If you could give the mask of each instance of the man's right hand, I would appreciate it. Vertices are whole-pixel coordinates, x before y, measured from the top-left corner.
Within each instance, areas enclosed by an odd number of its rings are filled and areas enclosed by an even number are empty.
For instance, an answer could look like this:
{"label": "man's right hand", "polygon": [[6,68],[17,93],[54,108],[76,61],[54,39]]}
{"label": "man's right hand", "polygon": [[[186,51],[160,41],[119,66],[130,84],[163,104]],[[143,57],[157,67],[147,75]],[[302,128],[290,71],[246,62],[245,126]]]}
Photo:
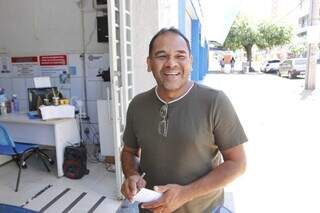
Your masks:
{"label": "man's right hand", "polygon": [[131,202],[132,202],[133,197],[137,194],[140,189],[146,186],[146,181],[139,175],[132,175],[127,178],[122,185],[121,190],[122,194]]}

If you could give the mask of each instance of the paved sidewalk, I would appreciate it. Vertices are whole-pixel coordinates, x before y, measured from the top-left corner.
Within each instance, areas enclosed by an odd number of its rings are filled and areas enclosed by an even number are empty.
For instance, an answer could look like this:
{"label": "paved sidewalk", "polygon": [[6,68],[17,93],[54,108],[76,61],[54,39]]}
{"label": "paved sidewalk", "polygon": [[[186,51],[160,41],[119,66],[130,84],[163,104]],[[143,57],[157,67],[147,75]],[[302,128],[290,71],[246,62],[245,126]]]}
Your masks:
{"label": "paved sidewalk", "polygon": [[[247,133],[249,141],[246,145],[248,160],[248,166],[245,174],[226,189],[234,193],[235,209],[237,213],[309,213],[320,212],[319,200],[320,184],[320,171],[319,167],[320,157],[320,90],[310,91],[304,91],[304,79],[294,79],[280,78],[276,75],[258,74],[208,74],[202,83],[226,92],[235,107]],[[317,86],[320,87],[319,80]]]}

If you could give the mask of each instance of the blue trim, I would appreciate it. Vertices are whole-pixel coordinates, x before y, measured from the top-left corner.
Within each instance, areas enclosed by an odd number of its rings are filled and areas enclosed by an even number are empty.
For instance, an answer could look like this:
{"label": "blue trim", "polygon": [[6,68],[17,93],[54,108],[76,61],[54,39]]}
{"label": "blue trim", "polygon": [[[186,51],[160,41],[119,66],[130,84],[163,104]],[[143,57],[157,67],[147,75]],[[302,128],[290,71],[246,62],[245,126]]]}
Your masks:
{"label": "blue trim", "polygon": [[178,5],[179,3],[178,7],[179,9],[178,8],[179,12],[178,10],[179,20],[179,29],[184,35],[185,33],[185,15],[186,7],[185,0],[179,0]]}
{"label": "blue trim", "polygon": [[191,45],[193,60],[192,68],[191,79],[194,81],[198,81],[199,79],[199,74],[200,66],[199,68],[200,56],[200,24],[199,20],[192,20],[192,33],[191,31],[192,36],[191,41]]}
{"label": "blue trim", "polygon": [[208,70],[209,66],[208,68],[209,62],[209,50],[208,43],[209,42],[205,41],[205,47],[204,52],[205,50],[204,62],[205,66],[204,71],[204,77],[208,72]]}
{"label": "blue trim", "polygon": [[200,69],[200,74],[199,79],[202,80],[203,80],[204,76],[207,74],[208,70],[208,45],[207,41],[205,41],[204,46],[199,47],[201,48],[200,62],[201,60]]}
{"label": "blue trim", "polygon": [[202,45],[200,48],[201,48],[200,61],[200,71],[199,80],[203,80],[203,76],[205,75],[205,49]]}

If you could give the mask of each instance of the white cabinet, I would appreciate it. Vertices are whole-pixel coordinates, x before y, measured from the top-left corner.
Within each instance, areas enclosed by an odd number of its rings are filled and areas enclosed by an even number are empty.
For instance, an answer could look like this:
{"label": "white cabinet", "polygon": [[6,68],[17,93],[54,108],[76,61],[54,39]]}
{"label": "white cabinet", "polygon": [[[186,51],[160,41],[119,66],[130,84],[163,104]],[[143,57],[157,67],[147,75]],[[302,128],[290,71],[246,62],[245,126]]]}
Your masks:
{"label": "white cabinet", "polygon": [[113,130],[112,117],[111,104],[112,100],[97,100],[97,107],[98,119],[99,131],[100,143],[101,155],[104,156],[114,156],[114,143]]}

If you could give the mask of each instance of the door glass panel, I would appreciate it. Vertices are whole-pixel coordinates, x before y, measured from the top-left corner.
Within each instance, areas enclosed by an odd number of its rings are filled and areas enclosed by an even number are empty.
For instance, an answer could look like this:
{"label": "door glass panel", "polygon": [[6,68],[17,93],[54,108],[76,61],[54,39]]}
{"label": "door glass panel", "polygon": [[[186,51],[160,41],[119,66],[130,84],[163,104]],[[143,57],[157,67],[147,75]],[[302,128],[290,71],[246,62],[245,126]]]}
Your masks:
{"label": "door glass panel", "polygon": [[131,18],[130,20],[130,15],[128,14],[126,14],[126,26],[129,27],[131,26],[130,22]]}
{"label": "door glass panel", "polygon": [[118,26],[116,29],[116,40],[119,41],[120,41],[120,29]]}
{"label": "door glass panel", "polygon": [[120,24],[120,15],[119,11],[115,11],[115,20],[116,24],[120,25],[118,24]]}
{"label": "door glass panel", "polygon": [[126,6],[125,7],[127,11],[130,11],[130,0],[126,0]]}
{"label": "door glass panel", "polygon": [[131,45],[129,44],[127,44],[127,56],[131,56]]}
{"label": "door glass panel", "polygon": [[122,56],[120,54],[120,42],[117,42],[116,47],[116,52],[117,56],[120,56],[118,57]]}
{"label": "door glass panel", "polygon": [[132,60],[131,59],[127,59],[127,69],[128,71],[132,71]]}
{"label": "door glass panel", "polygon": [[131,73],[129,74],[128,75],[128,85],[132,85],[132,73]]}
{"label": "door glass panel", "polygon": [[120,71],[121,69],[121,59],[119,57],[117,60],[117,71]]}
{"label": "door glass panel", "polygon": [[127,41],[131,41],[131,31],[128,29],[126,29],[126,37]]}
{"label": "door glass panel", "polygon": [[120,8],[119,4],[119,0],[115,0],[115,7],[119,9]]}

